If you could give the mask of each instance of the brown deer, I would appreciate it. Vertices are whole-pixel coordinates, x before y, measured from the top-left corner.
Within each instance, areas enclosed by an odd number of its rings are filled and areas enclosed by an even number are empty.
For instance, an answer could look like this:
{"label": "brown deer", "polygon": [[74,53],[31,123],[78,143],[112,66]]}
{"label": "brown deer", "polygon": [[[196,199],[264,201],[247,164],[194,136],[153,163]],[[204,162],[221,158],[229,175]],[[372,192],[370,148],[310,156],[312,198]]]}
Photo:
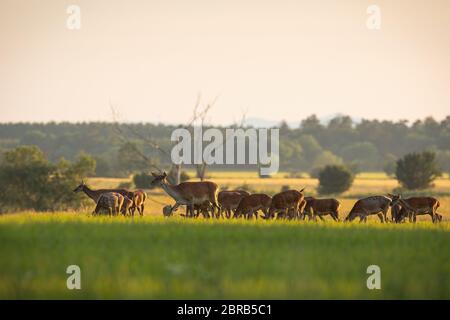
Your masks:
{"label": "brown deer", "polygon": [[263,211],[265,217],[267,217],[271,202],[271,197],[265,194],[259,193],[261,194],[251,194],[242,198],[237,208],[233,217],[235,218],[243,216],[248,218],[249,220],[254,214],[257,219],[258,217],[258,210]]}
{"label": "brown deer", "polygon": [[330,214],[335,221],[339,221],[339,213],[340,203],[338,200],[330,198],[331,199],[317,199],[313,197],[305,197],[306,205],[304,210],[303,219],[305,218],[305,214],[308,215],[309,220],[318,216],[323,222],[323,216]]}
{"label": "brown deer", "polygon": [[133,217],[134,215],[136,208],[141,217],[144,215],[145,202],[147,198],[147,194],[142,190],[137,190],[133,192],[133,199],[132,197],[133,204],[131,208],[131,213]]}
{"label": "brown deer", "polygon": [[225,217],[230,218],[233,211],[235,213],[236,209],[237,209],[240,202],[244,197],[249,195],[251,194],[246,191],[242,190],[230,191],[226,190],[224,191],[220,191],[218,194],[218,201],[221,208],[221,216],[224,211],[225,211]]}
{"label": "brown deer", "polygon": [[194,215],[194,204],[202,204],[207,200],[213,207],[213,215],[214,213],[214,209],[220,210],[220,207],[218,203],[218,185],[210,181],[194,182],[183,182],[177,185],[172,185],[167,182],[167,175],[165,172],[162,174],[158,174],[152,173],[154,179],[151,184],[154,186],[159,186],[170,196],[176,201],[175,205],[171,209],[171,213],[181,205],[186,205],[189,209],[189,214],[186,216],[193,217]]}
{"label": "brown deer", "polygon": [[423,215],[427,214],[430,215],[433,222],[437,222],[442,220],[442,216],[435,211],[440,207],[440,203],[438,199],[431,197],[412,197],[404,199],[399,196],[397,196],[396,200],[392,207],[392,215],[395,222],[399,222],[403,221],[407,216],[410,222],[416,222],[416,215]]}
{"label": "brown deer", "polygon": [[392,196],[392,198],[385,196],[371,196],[357,201],[345,219],[345,221],[353,221],[356,217],[360,217],[360,222],[366,222],[369,215],[377,214],[377,215],[382,223],[387,222],[387,213],[390,206],[396,202],[398,196]]}
{"label": "brown deer", "polygon": [[108,210],[109,216],[116,215],[118,215],[122,208],[124,201],[124,196],[118,193],[114,192],[107,192],[102,194],[101,194],[98,199],[96,206],[92,214],[98,214],[101,209],[105,209]]}
{"label": "brown deer", "polygon": [[132,211],[134,206],[134,201],[129,198],[125,196],[123,196],[124,200],[123,199],[123,204],[121,208],[121,213],[125,216],[129,215],[132,216],[134,215],[134,212]]}
{"label": "brown deer", "polygon": [[298,218],[303,213],[300,210],[300,206],[304,200],[304,196],[303,194],[304,188],[299,191],[295,190],[291,190],[283,191],[273,196],[267,218],[274,218],[276,213],[278,213],[277,218],[286,217],[290,219]]}
{"label": "brown deer", "polygon": [[97,203],[98,200],[100,196],[104,193],[111,192],[115,192],[127,197],[131,199],[133,199],[133,192],[129,191],[125,189],[97,189],[99,190],[90,189],[83,181],[72,191],[75,192],[84,192],[86,195]]}

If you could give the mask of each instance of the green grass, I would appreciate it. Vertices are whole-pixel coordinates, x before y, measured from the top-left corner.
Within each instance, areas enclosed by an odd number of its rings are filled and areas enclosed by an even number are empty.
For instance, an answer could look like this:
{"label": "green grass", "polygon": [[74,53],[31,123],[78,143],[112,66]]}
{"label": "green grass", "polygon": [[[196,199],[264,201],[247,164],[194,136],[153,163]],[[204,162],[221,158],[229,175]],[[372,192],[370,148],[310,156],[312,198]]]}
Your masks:
{"label": "green grass", "polygon": [[[304,298],[373,299],[399,298],[450,299],[450,223],[435,225],[426,222],[400,225],[384,225],[374,222],[366,225],[335,223],[216,221],[173,219],[146,217],[142,219],[106,218],[60,213],[56,214],[14,214],[0,217],[0,298],[146,298],[206,299],[251,298],[300,299]],[[82,290],[69,291],[66,287],[66,267],[72,264],[81,266]],[[372,264],[381,266],[382,290],[368,290],[366,286],[366,267]]]}

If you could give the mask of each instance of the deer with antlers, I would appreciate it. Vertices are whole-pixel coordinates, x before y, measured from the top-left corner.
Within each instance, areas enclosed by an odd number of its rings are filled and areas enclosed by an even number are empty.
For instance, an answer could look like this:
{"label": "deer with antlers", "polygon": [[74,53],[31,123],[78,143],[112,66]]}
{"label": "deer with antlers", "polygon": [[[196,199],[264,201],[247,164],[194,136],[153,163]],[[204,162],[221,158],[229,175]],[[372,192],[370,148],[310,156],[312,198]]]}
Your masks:
{"label": "deer with antlers", "polygon": [[166,216],[170,216],[180,205],[185,205],[189,208],[186,216],[191,217],[195,217],[194,209],[194,205],[201,205],[207,201],[213,206],[213,216],[215,208],[219,213],[220,207],[218,203],[218,185],[210,181],[192,182],[183,182],[177,185],[170,184],[167,180],[167,174],[164,172],[161,174],[152,173],[154,178],[151,185],[160,187],[171,197],[176,201],[175,205],[170,208],[170,213]]}

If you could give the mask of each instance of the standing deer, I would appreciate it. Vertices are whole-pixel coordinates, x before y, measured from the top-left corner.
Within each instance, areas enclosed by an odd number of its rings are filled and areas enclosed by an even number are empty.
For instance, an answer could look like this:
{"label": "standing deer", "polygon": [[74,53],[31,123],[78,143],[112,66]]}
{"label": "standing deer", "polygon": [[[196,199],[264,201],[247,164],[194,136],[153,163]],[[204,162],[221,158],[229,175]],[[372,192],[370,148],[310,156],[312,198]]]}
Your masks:
{"label": "standing deer", "polygon": [[125,196],[123,196],[124,200],[123,199],[123,204],[121,209],[121,213],[125,216],[126,216],[129,214],[131,216],[133,216],[133,207],[134,205],[133,200]]}
{"label": "standing deer", "polygon": [[407,216],[410,222],[416,222],[416,215],[423,215],[427,214],[430,215],[433,222],[437,222],[442,220],[442,216],[436,212],[440,206],[440,202],[436,198],[430,197],[412,197],[404,199],[400,196],[396,196],[398,197],[392,207],[392,217],[395,222],[399,222],[403,221]]}
{"label": "standing deer", "polygon": [[224,211],[227,218],[230,218],[232,212],[236,213],[235,212],[238,207],[241,200],[246,196],[250,195],[251,194],[246,191],[241,190],[237,191],[230,191],[226,190],[224,191],[220,191],[218,194],[218,201],[221,208],[221,216]]}
{"label": "standing deer", "polygon": [[105,209],[108,210],[109,216],[116,215],[118,215],[120,211],[121,213],[122,206],[124,202],[124,196],[118,193],[114,192],[107,192],[100,195],[97,202],[96,207],[94,210],[92,214],[98,214],[101,209]]}
{"label": "standing deer", "polygon": [[308,215],[309,220],[312,218],[318,216],[323,222],[323,216],[330,214],[335,221],[339,221],[339,213],[338,213],[340,205],[339,201],[335,199],[317,199],[313,197],[305,197],[306,205],[304,210],[303,219],[305,218],[305,214]]}
{"label": "standing deer", "polygon": [[276,213],[278,213],[277,218],[286,217],[291,219],[299,217],[302,213],[303,208],[300,208],[300,206],[303,202],[304,198],[303,192],[304,188],[299,191],[295,190],[289,190],[281,192],[273,196],[267,218],[274,218]]}
{"label": "standing deer", "polygon": [[258,210],[263,211],[265,217],[267,218],[271,203],[271,197],[265,194],[250,194],[250,195],[243,197],[240,202],[234,214],[233,219],[241,216],[247,217],[249,220],[254,214],[257,219],[258,217]]}
{"label": "standing deer", "polygon": [[391,205],[397,201],[398,196],[392,196],[392,198],[385,196],[371,196],[357,201],[345,219],[345,221],[353,221],[356,217],[360,217],[360,222],[366,222],[369,215],[377,214],[381,222],[387,222],[387,213]]}
{"label": "standing deer", "polygon": [[90,189],[83,181],[72,191],[75,192],[83,192],[96,203],[101,195],[104,193],[111,192],[115,192],[127,197],[130,199],[133,199],[133,192],[129,191],[125,189],[97,189],[99,190]]}
{"label": "standing deer", "polygon": [[132,197],[133,204],[131,208],[131,213],[133,217],[134,215],[136,208],[142,218],[143,215],[144,213],[145,202],[147,197],[147,194],[142,190],[137,190],[133,192],[133,199]]}
{"label": "standing deer", "polygon": [[186,216],[194,217],[194,205],[198,204],[199,205],[207,201],[213,206],[213,215],[214,213],[214,209],[220,210],[220,207],[218,203],[218,185],[210,181],[194,182],[183,182],[177,185],[172,185],[167,182],[167,175],[165,172],[159,175],[152,172],[154,179],[151,184],[153,186],[159,186],[170,196],[176,201],[175,205],[171,209],[169,215],[181,205],[186,205],[189,209],[189,214]]}

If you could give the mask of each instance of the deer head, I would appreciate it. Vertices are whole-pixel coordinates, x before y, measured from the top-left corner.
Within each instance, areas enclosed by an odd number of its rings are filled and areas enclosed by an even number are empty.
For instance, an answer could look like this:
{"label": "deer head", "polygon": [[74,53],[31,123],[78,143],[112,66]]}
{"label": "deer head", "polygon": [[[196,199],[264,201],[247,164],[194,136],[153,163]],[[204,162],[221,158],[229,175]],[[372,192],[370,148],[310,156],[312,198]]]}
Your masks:
{"label": "deer head", "polygon": [[84,181],[82,179],[81,182],[73,191],[74,192],[78,192],[83,191],[83,190],[86,185]]}
{"label": "deer head", "polygon": [[154,178],[152,182],[151,181],[151,186],[153,187],[157,186],[161,186],[162,184],[166,183],[166,180],[167,176],[166,172],[164,172],[161,174],[157,174],[153,172],[151,173]]}
{"label": "deer head", "polygon": [[397,205],[399,203],[403,202],[400,194],[396,195],[390,194],[389,192],[388,196],[391,200],[390,204],[389,204],[391,207]]}

